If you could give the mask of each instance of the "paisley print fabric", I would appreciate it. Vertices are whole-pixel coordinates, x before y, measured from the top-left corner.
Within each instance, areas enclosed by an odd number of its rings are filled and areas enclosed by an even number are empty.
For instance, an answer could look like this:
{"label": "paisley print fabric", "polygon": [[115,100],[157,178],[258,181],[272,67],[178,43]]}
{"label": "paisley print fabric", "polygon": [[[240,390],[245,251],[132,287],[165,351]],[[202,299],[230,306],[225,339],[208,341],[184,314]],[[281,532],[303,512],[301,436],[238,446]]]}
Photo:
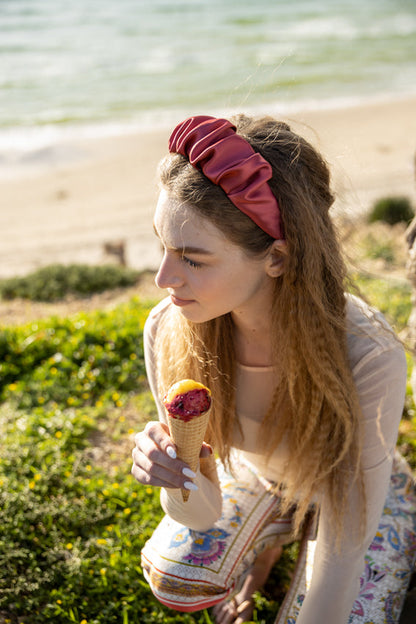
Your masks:
{"label": "paisley print fabric", "polygon": [[[210,530],[203,532],[194,531],[165,516],[142,551],[142,566],[144,575],[158,601],[180,611],[194,611],[212,606],[237,591],[259,553],[277,543],[285,543],[292,539],[292,527],[290,514],[283,518],[279,511],[279,497],[273,492],[268,483],[240,458],[236,458],[234,476],[227,473],[222,466],[218,465],[223,499],[223,516]],[[376,534],[365,556],[359,594],[355,601],[347,624],[393,624],[398,622],[409,582],[416,561],[416,494],[414,480],[404,459],[396,452],[388,494]],[[294,576],[284,602],[275,620],[275,624],[295,624],[308,589],[308,579],[312,577],[315,541],[313,520],[306,523]]]}
{"label": "paisley print fabric", "polygon": [[279,512],[279,501],[264,481],[259,479],[255,472],[238,457],[233,460],[233,476],[226,472],[220,463],[218,469],[223,499],[222,514],[220,519],[210,530],[203,532],[194,531],[165,516],[142,551],[142,564],[143,572],[153,592],[160,602],[180,611],[193,611],[214,605],[236,591],[244,576],[262,550],[275,544],[277,540],[287,541],[292,531],[290,516],[283,517]]}

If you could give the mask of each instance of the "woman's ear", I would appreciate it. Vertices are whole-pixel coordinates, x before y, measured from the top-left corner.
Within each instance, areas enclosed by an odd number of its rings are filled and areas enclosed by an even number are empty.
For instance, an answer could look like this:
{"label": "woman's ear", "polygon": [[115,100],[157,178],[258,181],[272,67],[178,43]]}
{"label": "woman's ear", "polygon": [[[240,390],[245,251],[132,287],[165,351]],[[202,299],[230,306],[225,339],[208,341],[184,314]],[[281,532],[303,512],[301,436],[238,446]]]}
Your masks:
{"label": "woman's ear", "polygon": [[266,259],[266,272],[270,277],[275,278],[280,276],[284,273],[286,260],[288,254],[287,249],[287,244],[285,240],[275,240],[272,244],[268,252],[268,255]]}

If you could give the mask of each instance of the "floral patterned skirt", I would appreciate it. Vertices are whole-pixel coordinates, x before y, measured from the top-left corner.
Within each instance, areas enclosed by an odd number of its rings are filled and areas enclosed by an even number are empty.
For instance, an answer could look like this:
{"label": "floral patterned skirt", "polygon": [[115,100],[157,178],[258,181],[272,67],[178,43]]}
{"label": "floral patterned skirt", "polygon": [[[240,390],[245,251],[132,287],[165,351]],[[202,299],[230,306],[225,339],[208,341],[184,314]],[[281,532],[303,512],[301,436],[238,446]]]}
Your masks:
{"label": "floral patterned skirt", "polygon": [[[259,554],[264,550],[279,543],[283,544],[293,539],[291,515],[283,516],[279,510],[279,499],[266,481],[240,459],[233,463],[234,476],[226,472],[222,466],[218,466],[223,498],[223,514],[210,530],[203,532],[194,531],[165,516],[142,550],[142,569],[151,589],[160,602],[178,611],[194,611],[212,606],[236,592]],[[360,592],[355,602],[348,624],[390,624],[398,622],[404,599],[416,558],[416,496],[413,479],[406,463],[398,453],[395,458],[387,499],[377,532],[366,554]],[[312,515],[305,525],[294,576],[284,602],[274,624],[295,624],[307,590],[312,568],[315,543],[315,524]]]}

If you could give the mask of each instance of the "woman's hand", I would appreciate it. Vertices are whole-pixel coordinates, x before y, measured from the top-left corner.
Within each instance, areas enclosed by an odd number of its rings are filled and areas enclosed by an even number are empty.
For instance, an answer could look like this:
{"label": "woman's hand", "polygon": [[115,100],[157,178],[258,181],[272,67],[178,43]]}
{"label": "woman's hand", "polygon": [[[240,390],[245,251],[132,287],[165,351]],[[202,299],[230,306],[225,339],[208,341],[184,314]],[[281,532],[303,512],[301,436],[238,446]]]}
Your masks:
{"label": "woman's hand", "polygon": [[[131,472],[137,481],[143,484],[171,488],[182,488],[192,490],[198,489],[192,480],[196,476],[186,463],[176,457],[176,451],[175,446],[169,434],[168,426],[158,421],[152,421],[147,424],[144,430],[135,436],[135,447],[132,452],[133,464]],[[205,447],[201,454],[205,454]]]}

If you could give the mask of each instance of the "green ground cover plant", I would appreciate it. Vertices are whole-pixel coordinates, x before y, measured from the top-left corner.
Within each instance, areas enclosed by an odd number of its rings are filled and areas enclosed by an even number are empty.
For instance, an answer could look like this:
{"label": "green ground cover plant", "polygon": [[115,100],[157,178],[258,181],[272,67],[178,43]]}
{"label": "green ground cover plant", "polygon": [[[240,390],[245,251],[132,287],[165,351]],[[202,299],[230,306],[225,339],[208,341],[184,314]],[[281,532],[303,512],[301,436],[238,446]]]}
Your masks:
{"label": "green ground cover plant", "polygon": [[381,240],[370,232],[367,236],[364,242],[365,242],[366,256],[371,259],[380,259],[384,261],[387,265],[393,265],[395,261],[395,252],[394,247],[392,241],[386,240]]}
{"label": "green ground cover plant", "polygon": [[[130,474],[133,434],[157,414],[145,378],[142,338],[144,321],[153,304],[136,298],[111,310],[76,314],[65,318],[54,317],[0,330],[0,624],[76,623],[81,624],[142,624],[155,623],[206,624],[212,621],[208,610],[193,614],[179,614],[160,605],[152,596],[144,580],[140,566],[140,549],[161,518],[158,490],[137,484]],[[364,274],[355,274],[355,280],[371,302],[382,309],[398,330],[404,327],[410,310],[410,288],[400,283],[373,280]],[[260,624],[272,621],[290,581],[290,573],[296,557],[296,544],[285,550],[284,557],[274,569],[272,581],[257,595],[253,621]],[[410,391],[399,444],[416,469],[416,417]]]}
{"label": "green ground cover plant", "polygon": [[0,399],[5,400],[13,397],[18,408],[31,408],[39,405],[74,406],[93,405],[118,393],[137,392],[139,379],[143,380],[145,375],[142,347],[142,326],[149,310],[149,306],[142,305],[135,299],[128,306],[122,305],[110,313],[97,311],[89,314],[79,314],[70,318],[56,318],[34,322],[21,327],[5,328],[0,334]]}
{"label": "green ground cover plant", "polygon": [[54,264],[39,269],[25,276],[0,280],[0,297],[5,300],[20,298],[36,301],[51,302],[61,300],[68,296],[85,296],[111,289],[135,285],[140,278],[140,272],[132,269],[117,265],[103,265],[93,266],[81,264],[64,265]]}
{"label": "green ground cover plant", "polygon": [[382,221],[391,225],[401,222],[409,223],[414,218],[414,211],[410,199],[406,197],[394,197],[385,197],[378,200],[374,203],[369,215],[369,223],[373,223],[377,221]]}
{"label": "green ground cover plant", "polygon": [[372,305],[385,315],[390,324],[393,326],[396,332],[401,332],[406,326],[412,308],[411,299],[411,288],[410,284],[407,280],[403,279],[376,276],[370,273],[363,271],[355,271],[350,275],[351,283],[351,290],[362,296]]}

